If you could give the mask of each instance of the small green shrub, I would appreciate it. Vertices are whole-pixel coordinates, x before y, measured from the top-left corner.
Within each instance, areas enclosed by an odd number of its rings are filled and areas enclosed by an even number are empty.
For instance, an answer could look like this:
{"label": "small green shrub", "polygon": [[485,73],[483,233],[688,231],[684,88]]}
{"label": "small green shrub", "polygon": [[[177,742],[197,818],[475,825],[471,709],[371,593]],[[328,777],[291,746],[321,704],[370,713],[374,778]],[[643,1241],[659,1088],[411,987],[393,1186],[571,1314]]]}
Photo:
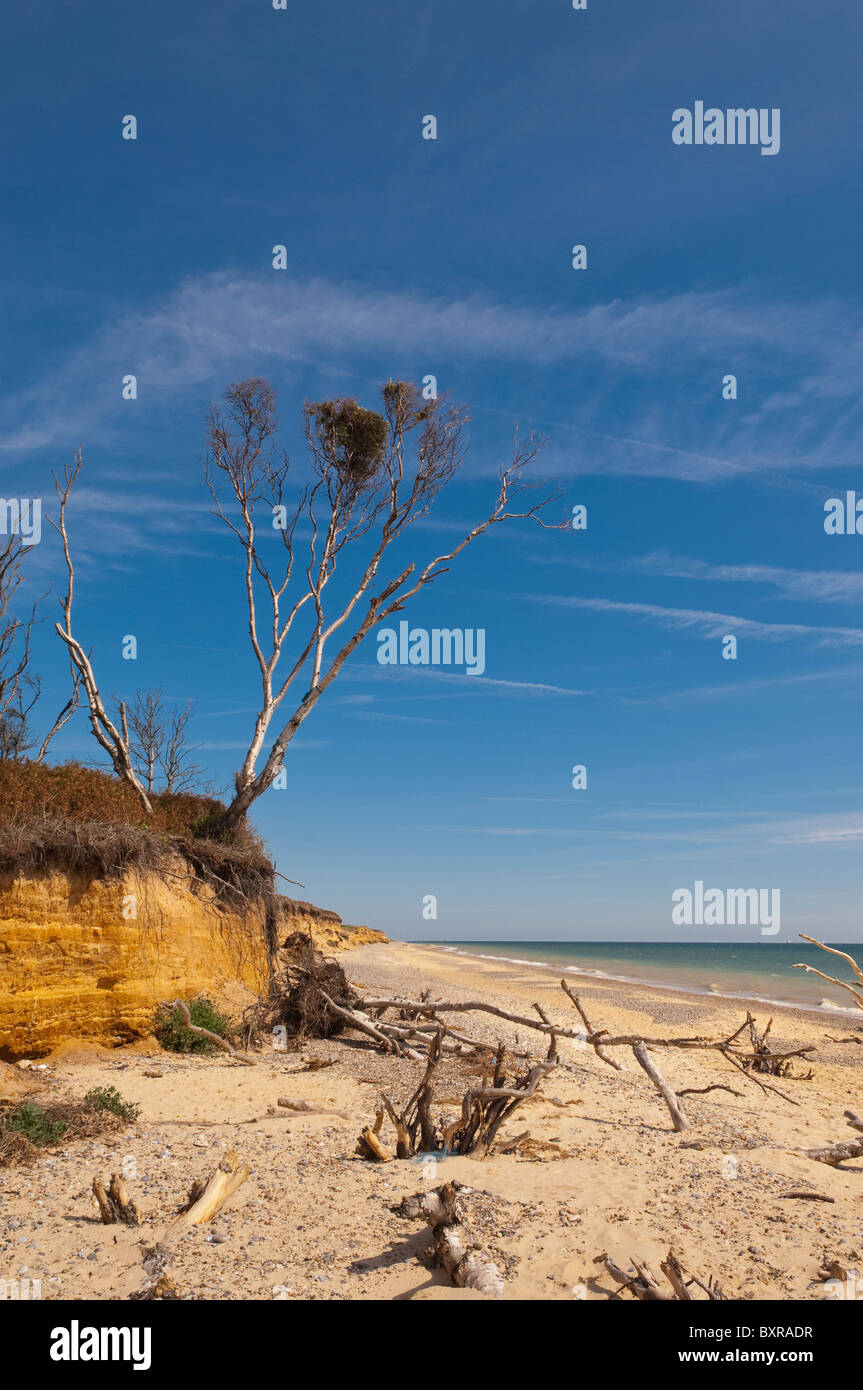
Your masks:
{"label": "small green shrub", "polygon": [[[221,1049],[213,1041],[191,1031],[186,1025],[182,1014],[176,1006],[161,1006],[157,1014],[156,1036],[163,1047],[167,1050],[180,1053],[210,1054]],[[226,1039],[231,1036],[232,1022],[228,1015],[220,1011],[212,1001],[203,994],[187,1002],[192,1023]]]}
{"label": "small green shrub", "polygon": [[4,1127],[7,1132],[21,1134],[38,1148],[57,1142],[66,1131],[67,1125],[62,1121],[54,1120],[38,1105],[32,1102],[23,1102],[15,1108],[9,1116]]}
{"label": "small green shrub", "polygon": [[92,1088],[83,1098],[85,1104],[89,1103],[96,1111],[103,1112],[107,1111],[117,1116],[125,1122],[130,1124],[135,1122],[140,1114],[141,1107],[134,1103],[124,1101],[114,1086]]}

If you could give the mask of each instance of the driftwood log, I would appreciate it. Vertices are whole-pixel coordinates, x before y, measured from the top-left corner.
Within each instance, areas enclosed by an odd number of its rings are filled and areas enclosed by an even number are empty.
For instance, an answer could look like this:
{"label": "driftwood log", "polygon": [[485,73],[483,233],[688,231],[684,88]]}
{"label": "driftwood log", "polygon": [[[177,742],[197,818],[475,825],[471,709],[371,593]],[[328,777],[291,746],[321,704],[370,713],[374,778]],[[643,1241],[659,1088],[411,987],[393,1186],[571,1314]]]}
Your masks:
{"label": "driftwood log", "polygon": [[101,1219],[104,1224],[122,1223],[136,1226],[140,1224],[140,1216],[137,1206],[130,1197],[123,1178],[114,1172],[111,1177],[108,1189],[106,1190],[99,1175],[93,1176],[92,1189],[100,1210]]}
{"label": "driftwood log", "polygon": [[[835,1166],[849,1159],[863,1157],[863,1138],[843,1141],[815,1148],[794,1150],[813,1160]],[[847,1110],[843,1113],[850,1128],[863,1133],[863,1123],[854,1112]]]}
{"label": "driftwood log", "polygon": [[221,1159],[215,1172],[206,1184],[195,1183],[190,1194],[189,1203],[183,1212],[177,1217],[170,1230],[201,1224],[212,1219],[228,1199],[249,1176],[250,1170],[247,1164],[241,1160],[236,1151],[230,1151]]}
{"label": "driftwood log", "polygon": [[795,1150],[812,1160],[835,1166],[849,1159],[863,1157],[863,1136],[862,1138],[843,1141],[817,1148]]}
{"label": "driftwood log", "polygon": [[813,1191],[805,1190],[795,1190],[785,1193],[778,1194],[778,1200],[795,1199],[822,1201],[831,1204],[835,1204],[835,1198],[830,1196]]}
{"label": "driftwood log", "polygon": [[384,1145],[379,1137],[384,1117],[384,1110],[382,1106],[377,1110],[374,1127],[367,1126],[362,1130],[357,1142],[356,1153],[364,1158],[382,1162],[391,1160],[394,1156]]}
{"label": "driftwood log", "polygon": [[172,1256],[173,1246],[189,1227],[199,1225],[212,1219],[249,1176],[250,1169],[235,1150],[224,1155],[208,1181],[194,1181],[185,1208],[165,1229],[154,1246],[145,1251],[143,1267],[149,1281],[129,1296],[134,1299],[145,1300],[174,1297],[172,1281],[165,1276]]}
{"label": "driftwood log", "polygon": [[433,1242],[430,1252],[435,1264],[445,1270],[455,1286],[473,1289],[491,1299],[501,1300],[504,1293],[504,1281],[496,1263],[482,1247],[482,1237],[473,1227],[472,1201],[474,1190],[457,1182],[449,1182],[432,1191],[404,1199],[396,1210],[399,1214],[413,1218],[424,1217],[432,1228]]}

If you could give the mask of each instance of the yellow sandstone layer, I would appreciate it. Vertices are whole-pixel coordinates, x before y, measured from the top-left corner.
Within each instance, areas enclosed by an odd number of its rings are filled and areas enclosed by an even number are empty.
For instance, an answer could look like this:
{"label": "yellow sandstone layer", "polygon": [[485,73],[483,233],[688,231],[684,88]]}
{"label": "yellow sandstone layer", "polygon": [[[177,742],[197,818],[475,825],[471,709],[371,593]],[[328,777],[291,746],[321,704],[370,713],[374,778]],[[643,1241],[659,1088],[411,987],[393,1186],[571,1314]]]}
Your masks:
{"label": "yellow sandstone layer", "polygon": [[160,1001],[203,993],[240,1006],[257,994],[267,975],[263,925],[264,906],[244,913],[222,909],[212,890],[195,879],[185,861],[174,855],[161,872],[131,870],[124,875],[100,877],[93,872],[77,870],[0,876],[0,1055],[8,1059],[45,1054],[65,1038],[87,1038],[110,1046],[152,1033],[154,1008]]}

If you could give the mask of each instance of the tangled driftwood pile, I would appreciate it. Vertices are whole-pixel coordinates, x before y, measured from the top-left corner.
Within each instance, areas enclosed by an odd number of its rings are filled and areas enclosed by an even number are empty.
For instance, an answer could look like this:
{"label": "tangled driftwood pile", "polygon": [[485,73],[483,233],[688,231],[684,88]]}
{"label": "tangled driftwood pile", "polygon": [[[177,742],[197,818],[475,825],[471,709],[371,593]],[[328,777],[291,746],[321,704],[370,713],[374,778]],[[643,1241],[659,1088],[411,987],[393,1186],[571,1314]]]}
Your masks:
{"label": "tangled driftwood pile", "polygon": [[483,1156],[488,1153],[502,1124],[517,1107],[536,1093],[542,1080],[559,1062],[556,1039],[552,1037],[546,1059],[531,1066],[523,1075],[508,1079],[505,1070],[508,1059],[507,1048],[501,1042],[492,1063],[492,1072],[484,1074],[481,1084],[465,1093],[458,1118],[448,1123],[433,1117],[434,1079],[442,1057],[443,1036],[440,1029],[429,1042],[427,1066],[422,1080],[401,1111],[397,1111],[388,1095],[382,1096],[384,1108],[378,1110],[374,1126],[361,1131],[357,1149],[362,1156],[383,1161],[393,1157],[379,1138],[385,1109],[396,1132],[395,1158],[412,1158],[417,1152]]}
{"label": "tangled driftwood pile", "polygon": [[[693,1301],[695,1296],[692,1291],[693,1286],[701,1290],[709,1301],[725,1300],[726,1296],[712,1277],[705,1283],[696,1276],[687,1273],[673,1251],[669,1250],[667,1258],[659,1265],[671,1288],[665,1289],[647,1262],[633,1260],[633,1273],[624,1272],[605,1251],[594,1258],[594,1263],[602,1265],[622,1290],[631,1292],[636,1299],[643,1301]],[[614,1293],[611,1298],[619,1298],[620,1294]]]}
{"label": "tangled driftwood pile", "polygon": [[[522,1092],[529,1084],[534,1090],[547,1072],[558,1062],[557,1039],[568,1038],[592,1048],[599,1059],[618,1072],[622,1067],[610,1050],[627,1048],[665,1102],[676,1131],[686,1130],[689,1122],[677,1094],[661,1072],[654,1054],[661,1049],[709,1050],[717,1052],[739,1074],[763,1090],[774,1091],[793,1104],[797,1103],[755,1074],[760,1070],[788,1076],[791,1059],[809,1056],[813,1045],[775,1052],[769,1050],[764,1033],[759,1035],[750,1014],[732,1034],[720,1038],[704,1036],[659,1038],[632,1034],[614,1035],[591,1024],[581,1000],[564,979],[560,985],[580,1016],[582,1028],[552,1023],[537,1004],[537,1017],[518,1014],[481,1001],[441,1001],[375,998],[355,1001],[343,1011],[349,1023],[372,1038],[382,1049],[427,1062],[430,1068],[445,1051],[480,1057],[488,1047],[455,1030],[445,1020],[446,1014],[480,1013],[494,1016],[549,1037],[549,1053],[545,1063],[531,1070],[518,1085]],[[428,1109],[429,1072],[402,1116],[391,1116],[397,1132],[418,1120],[420,1129]],[[758,1043],[745,1046],[739,1041],[751,1022]],[[467,1093],[465,1103],[473,1114],[477,1093]],[[703,1092],[730,1088],[715,1084],[704,1088]],[[420,1043],[425,1043],[426,1058],[417,1050]],[[386,1013],[397,1013],[397,1021],[386,1019]],[[463,1131],[469,1126],[463,1107]],[[517,1101],[527,1097],[523,1094],[509,1097]]]}

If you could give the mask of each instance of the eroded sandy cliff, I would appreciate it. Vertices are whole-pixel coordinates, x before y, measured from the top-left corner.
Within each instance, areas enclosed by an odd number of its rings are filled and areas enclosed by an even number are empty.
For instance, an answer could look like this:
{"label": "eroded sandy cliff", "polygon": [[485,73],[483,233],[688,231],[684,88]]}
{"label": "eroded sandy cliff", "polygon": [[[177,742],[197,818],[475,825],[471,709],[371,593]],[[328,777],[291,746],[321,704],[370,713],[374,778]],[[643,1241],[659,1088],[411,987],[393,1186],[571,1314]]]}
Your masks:
{"label": "eroded sandy cliff", "polygon": [[111,1045],[151,1033],[154,1007],[161,1001],[205,992],[240,1006],[259,990],[267,972],[263,905],[243,913],[220,906],[212,889],[196,879],[182,859],[174,855],[159,872],[150,870],[103,876],[81,869],[0,876],[0,1056],[11,1058],[45,1053],[66,1037],[88,1038]]}

